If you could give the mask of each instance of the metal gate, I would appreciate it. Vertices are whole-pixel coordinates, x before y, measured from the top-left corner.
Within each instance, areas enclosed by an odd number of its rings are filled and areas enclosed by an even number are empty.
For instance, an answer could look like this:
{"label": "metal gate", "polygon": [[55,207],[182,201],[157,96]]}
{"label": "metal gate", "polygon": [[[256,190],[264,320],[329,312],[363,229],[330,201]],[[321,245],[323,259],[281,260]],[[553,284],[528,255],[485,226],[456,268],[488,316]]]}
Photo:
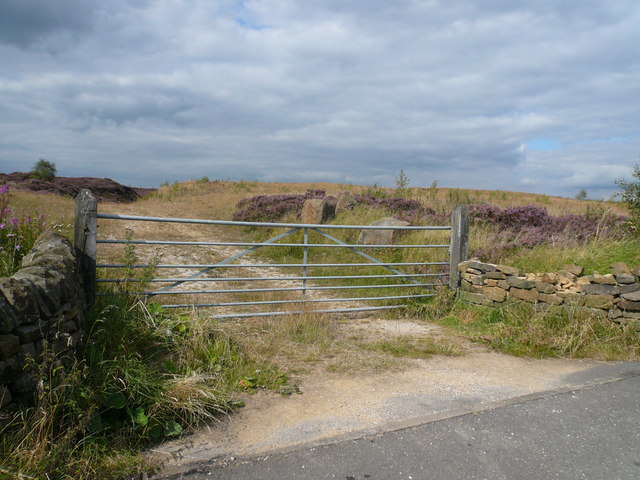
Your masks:
{"label": "metal gate", "polygon": [[[112,245],[160,248],[181,248],[202,247],[213,250],[219,258],[212,262],[190,263],[137,263],[133,265],[109,262],[93,264],[101,271],[95,282],[101,284],[141,281],[136,277],[121,278],[108,275],[116,269],[153,269],[155,276],[146,280],[148,287],[139,294],[168,308],[213,308],[212,317],[220,319],[293,314],[309,311],[328,313],[355,312],[401,308],[410,302],[434,296],[436,287],[447,285],[451,273],[457,274],[457,261],[451,240],[459,234],[447,235],[446,242],[430,244],[382,244],[348,243],[337,237],[344,231],[382,230],[404,232],[427,231],[452,231],[452,226],[390,226],[272,223],[102,214],[95,212],[95,218],[104,221],[151,222],[254,229],[285,230],[264,241],[225,242],[221,241],[151,240],[130,236],[126,238],[96,238],[93,255],[98,244],[101,251]],[[295,253],[288,262],[273,262],[251,254],[262,249],[283,249]],[[417,252],[431,251],[429,261],[394,261],[394,252],[407,249]],[[348,262],[342,254],[338,262],[327,261],[331,256],[329,248],[349,252]],[[91,228],[90,222],[85,231],[91,238]],[[440,258],[434,259],[434,252],[441,252]],[[271,298],[254,298],[260,295],[271,295]],[[323,303],[331,308],[315,308]],[[248,270],[259,275],[247,275]],[[181,272],[167,275],[162,272]],[[283,294],[285,298],[272,298]]]}

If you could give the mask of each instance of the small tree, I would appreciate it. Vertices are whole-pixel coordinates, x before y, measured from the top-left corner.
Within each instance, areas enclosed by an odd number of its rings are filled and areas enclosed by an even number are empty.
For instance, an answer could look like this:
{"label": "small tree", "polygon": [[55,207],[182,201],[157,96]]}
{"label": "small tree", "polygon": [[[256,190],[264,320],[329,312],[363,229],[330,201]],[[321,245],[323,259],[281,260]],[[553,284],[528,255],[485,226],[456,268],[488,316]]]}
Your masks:
{"label": "small tree", "polygon": [[575,199],[580,200],[586,200],[587,196],[587,191],[583,188],[579,190],[579,192],[575,195]]}
{"label": "small tree", "polygon": [[41,158],[33,167],[30,173],[32,178],[34,178],[46,181],[52,181],[55,177],[57,170],[55,164],[46,160]]}
{"label": "small tree", "polygon": [[398,175],[395,180],[396,184],[396,193],[395,193],[398,197],[411,198],[412,196],[412,191],[409,187],[409,178],[401,168]]}
{"label": "small tree", "polygon": [[407,176],[404,172],[402,168],[395,180],[397,190],[401,191],[406,189],[409,185],[409,180]]}
{"label": "small tree", "polygon": [[628,181],[621,179],[617,180],[616,183],[622,190],[621,199],[628,207],[630,211],[632,224],[636,229],[640,229],[640,166],[637,164],[633,167],[632,176],[634,180]]}

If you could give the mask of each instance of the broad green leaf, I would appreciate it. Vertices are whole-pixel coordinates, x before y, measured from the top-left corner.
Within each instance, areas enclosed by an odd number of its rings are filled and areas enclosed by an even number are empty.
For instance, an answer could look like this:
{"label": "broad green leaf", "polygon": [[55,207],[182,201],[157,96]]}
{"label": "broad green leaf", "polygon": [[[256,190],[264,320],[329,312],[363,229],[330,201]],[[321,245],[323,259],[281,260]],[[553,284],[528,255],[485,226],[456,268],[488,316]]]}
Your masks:
{"label": "broad green leaf", "polygon": [[144,408],[142,407],[138,407],[129,413],[133,421],[138,424],[142,426],[146,426],[148,424],[149,420],[148,416],[145,415]]}
{"label": "broad green leaf", "polygon": [[176,422],[172,422],[166,426],[164,432],[165,436],[169,437],[170,436],[176,436],[182,433],[183,429],[181,425]]}

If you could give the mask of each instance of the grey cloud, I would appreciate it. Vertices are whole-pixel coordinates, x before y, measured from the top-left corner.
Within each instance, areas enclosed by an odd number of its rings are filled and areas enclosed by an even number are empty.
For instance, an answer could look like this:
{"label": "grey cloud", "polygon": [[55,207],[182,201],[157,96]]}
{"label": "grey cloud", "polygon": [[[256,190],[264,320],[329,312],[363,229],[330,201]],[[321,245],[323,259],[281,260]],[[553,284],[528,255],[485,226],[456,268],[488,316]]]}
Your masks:
{"label": "grey cloud", "polygon": [[83,0],[60,0],[55,2],[35,0],[10,0],[0,2],[0,41],[15,45],[21,48],[25,48],[44,44],[50,36],[58,33],[79,34],[88,34],[92,29],[94,14],[93,2],[87,2]]}
{"label": "grey cloud", "polygon": [[187,122],[179,115],[193,107],[184,99],[161,93],[139,91],[136,95],[129,91],[125,92],[117,91],[105,91],[99,92],[91,91],[86,93],[76,92],[68,101],[69,105],[68,109],[69,123],[75,128],[86,129],[92,127],[96,121],[99,126],[105,122],[114,122],[118,127],[128,122],[133,122],[143,119],[153,119],[173,123],[177,125],[184,126]]}
{"label": "grey cloud", "polygon": [[[0,145],[0,165],[31,163],[40,156],[50,157],[70,174],[112,173],[124,181],[151,184],[200,175],[287,180],[320,179],[390,184],[401,167],[408,173],[413,184],[429,184],[437,178],[443,186],[517,189],[571,195],[579,188],[612,190],[614,178],[606,172],[628,170],[637,158],[639,116],[634,99],[640,98],[640,8],[628,2],[587,0],[582,2],[443,1],[299,2],[288,0],[147,2],[118,0],[89,8],[69,0],[42,28],[42,36],[15,37],[17,32],[0,34],[0,53],[5,61],[0,66],[0,129],[12,138],[12,146]],[[553,138],[560,147],[543,153],[523,146],[536,138]],[[3,6],[14,24],[30,25],[33,33],[39,23]],[[131,154],[145,173],[131,171]]]}

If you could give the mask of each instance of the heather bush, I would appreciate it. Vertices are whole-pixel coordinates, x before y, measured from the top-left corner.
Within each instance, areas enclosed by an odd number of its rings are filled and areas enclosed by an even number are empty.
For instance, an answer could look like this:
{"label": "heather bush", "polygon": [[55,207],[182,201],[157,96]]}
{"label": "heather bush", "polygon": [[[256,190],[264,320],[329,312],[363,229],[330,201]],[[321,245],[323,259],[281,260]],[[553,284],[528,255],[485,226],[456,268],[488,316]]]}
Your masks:
{"label": "heather bush", "polygon": [[405,220],[411,223],[416,221],[420,218],[426,218],[435,215],[435,211],[425,206],[419,201],[400,197],[389,197],[383,198],[367,195],[353,195],[358,203],[369,207],[376,208],[385,209]]}
{"label": "heather bush", "polygon": [[[288,216],[295,215],[299,217],[306,200],[316,198],[335,202],[335,198],[326,196],[325,190],[309,190],[304,194],[260,195],[241,200],[237,205],[237,210],[232,219],[238,221],[265,222],[274,222],[281,221]],[[400,197],[382,197],[370,194],[354,195],[356,202],[361,205],[373,208],[384,209],[406,221],[413,222],[420,218],[438,217],[433,209],[426,207],[418,201]]]}
{"label": "heather bush", "polygon": [[10,276],[18,270],[20,266],[22,258],[30,251],[39,235],[44,231],[46,224],[44,216],[36,214],[31,217],[19,217],[14,214],[13,210],[9,204],[9,185],[0,186],[0,276]]}
{"label": "heather bush", "polygon": [[546,209],[534,206],[514,207],[504,209],[486,204],[468,205],[472,221],[476,226],[483,225],[487,227],[490,233],[484,243],[491,246],[476,247],[470,254],[485,261],[496,262],[504,259],[504,257],[515,250],[524,248],[529,249],[544,245],[579,245],[595,239],[620,239],[627,235],[626,218],[603,211],[596,215],[592,211],[584,215],[571,214],[557,217],[549,215]]}
{"label": "heather bush", "polygon": [[250,198],[241,200],[237,205],[237,210],[233,216],[233,220],[237,221],[260,222],[275,222],[280,221],[287,216],[300,213],[304,204],[307,199],[320,198],[325,198],[325,191],[321,190],[309,190],[304,194],[259,195]]}

